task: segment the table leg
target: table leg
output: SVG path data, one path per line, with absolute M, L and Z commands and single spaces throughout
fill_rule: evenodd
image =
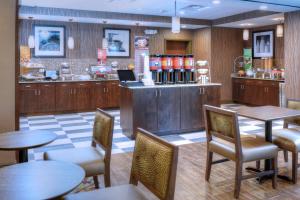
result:
M 29 162 L 28 161 L 28 150 L 26 149 L 22 150 L 19 150 L 19 163 Z

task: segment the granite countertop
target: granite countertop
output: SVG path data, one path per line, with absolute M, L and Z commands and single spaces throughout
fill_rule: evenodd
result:
M 21 84 L 38 83 L 60 83 L 77 82 L 91 82 L 108 81 L 119 81 L 119 79 L 91 79 L 89 80 L 38 80 L 28 81 L 20 80 L 19 83 Z
M 248 77 L 244 77 L 232 76 L 232 78 L 245 79 L 261 80 L 268 81 L 273 81 L 284 82 L 284 80 L 274 79 L 260 78 Z
M 191 87 L 208 86 L 220 86 L 223 84 L 217 83 L 209 83 L 205 84 L 195 83 L 196 84 L 190 83 L 192 84 L 175 84 L 169 85 L 167 84 L 163 85 L 159 85 L 143 86 L 134 86 L 130 87 L 122 86 L 120 87 L 123 87 L 131 89 L 143 89 L 160 88 L 168 88 L 185 87 Z

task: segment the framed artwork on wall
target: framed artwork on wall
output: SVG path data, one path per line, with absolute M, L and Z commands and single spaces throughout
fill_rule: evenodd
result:
M 262 31 L 254 32 L 252 33 L 253 39 L 252 43 L 253 47 L 253 58 L 256 59 L 266 58 L 270 58 L 274 57 L 275 46 L 274 30 L 271 30 L 267 31 Z
M 125 58 L 129 58 L 130 56 L 131 42 L 130 37 L 131 39 L 130 29 L 119 29 L 105 28 L 104 31 L 104 36 L 107 40 L 108 41 L 107 54 L 108 57 L 114 57 Z
M 56 57 L 65 57 L 65 27 L 63 26 L 52 26 L 44 25 L 46 26 L 40 25 L 35 25 L 34 27 L 35 43 L 35 47 L 33 51 L 34 58 L 35 57 L 43 57 L 47 58 Z

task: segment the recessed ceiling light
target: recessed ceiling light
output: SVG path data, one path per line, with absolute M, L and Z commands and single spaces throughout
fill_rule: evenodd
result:
M 185 25 L 180 26 L 183 28 L 184 28 L 188 27 Z
M 240 24 L 240 26 L 251 26 L 255 24 L 250 23 L 242 23 L 244 24 Z
M 178 12 L 181 14 L 182 15 L 186 14 L 185 13 L 185 11 L 182 10 Z
M 274 21 L 284 21 L 284 17 L 278 17 L 276 18 L 271 19 Z
M 220 0 L 213 0 L 212 3 L 217 5 L 218 4 L 222 3 L 221 2 Z
M 261 10 L 267 10 L 268 8 L 268 6 L 266 5 L 260 5 L 259 8 Z

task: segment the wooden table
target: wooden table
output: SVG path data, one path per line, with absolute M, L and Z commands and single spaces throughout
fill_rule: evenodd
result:
M 300 116 L 300 110 L 295 110 L 291 109 L 272 106 L 249 107 L 245 106 L 238 109 L 237 110 L 238 115 L 250 118 L 257 120 L 264 121 L 265 123 L 265 140 L 269 142 L 272 142 L 272 121 L 276 120 L 289 118 L 292 117 L 296 117 Z M 271 166 L 271 160 L 267 159 L 269 160 L 265 160 L 265 170 L 270 170 Z M 252 170 L 257 171 L 257 169 L 246 168 Z
M 19 151 L 19 161 L 20 163 L 27 162 L 28 160 L 28 149 L 33 148 L 39 147 L 50 143 L 56 139 L 56 134 L 50 131 L 36 130 L 32 131 L 19 131 L 11 132 L 0 134 L 0 150 L 7 151 L 12 151 L 14 150 Z
M 65 162 L 51 161 L 35 161 L 31 162 L 23 163 L 0 168 L 0 189 L 1 199 L 18 200 L 48 199 L 57 198 L 62 196 L 68 193 L 77 187 L 81 183 L 85 176 L 85 172 L 80 166 L 73 164 Z

